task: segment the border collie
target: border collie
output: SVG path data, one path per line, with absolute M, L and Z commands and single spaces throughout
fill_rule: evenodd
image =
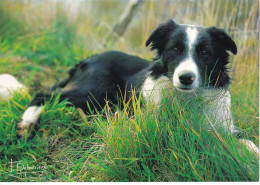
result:
M 150 45 L 152 50 L 156 50 L 157 53 L 153 63 L 138 57 L 115 51 L 106 52 L 90 57 L 76 65 L 70 72 L 68 78 L 55 85 L 52 89 L 53 93 L 61 89 L 60 101 L 67 100 L 76 107 L 88 112 L 89 108 L 97 111 L 102 109 L 107 101 L 117 105 L 122 94 L 127 98 L 131 98 L 133 90 L 140 92 L 146 102 L 150 105 L 160 105 L 162 98 L 162 90 L 168 91 L 172 91 L 176 90 L 182 93 L 191 94 L 196 91 L 206 98 L 212 97 L 206 109 L 209 114 L 217 120 L 216 127 L 219 127 L 230 133 L 236 132 L 232 119 L 230 108 L 231 97 L 228 88 L 230 81 L 227 69 L 227 65 L 229 62 L 229 52 L 236 54 L 237 50 L 236 44 L 224 30 L 214 27 L 202 27 L 191 25 L 176 24 L 172 19 L 158 26 L 150 35 L 146 42 L 146 46 Z M 17 135 L 24 137 L 27 131 L 27 137 L 32 137 L 32 134 L 42 111 L 45 99 L 49 99 L 52 94 L 43 94 L 41 93 L 36 95 L 29 107 L 22 116 L 22 120 L 17 126 Z M 256 151 L 259 149 L 250 140 L 240 140 Z

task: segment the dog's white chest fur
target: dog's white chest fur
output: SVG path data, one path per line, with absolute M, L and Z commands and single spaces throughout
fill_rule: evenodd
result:
M 206 99 L 207 103 L 204 110 L 204 114 L 207 114 L 211 119 L 212 124 L 217 128 L 221 128 L 225 129 L 226 132 L 234 133 L 237 131 L 236 130 L 233 123 L 232 114 L 230 109 L 231 107 L 231 97 L 229 91 L 228 91 L 224 89 L 214 89 L 212 90 L 204 90 L 202 96 Z
M 230 111 L 231 101 L 230 93 L 226 90 L 222 89 L 212 89 L 210 90 L 204 90 L 200 91 L 198 95 L 205 100 L 202 101 L 207 102 L 204 108 L 204 110 L 200 110 L 202 114 L 207 114 L 211 119 L 212 124 L 217 128 L 222 128 L 226 131 L 231 133 L 235 133 L 235 128 L 233 124 L 232 116 Z M 172 83 L 168 77 L 164 76 L 158 77 L 160 78 L 155 79 L 150 76 L 148 76 L 145 81 L 142 88 L 142 94 L 145 101 L 147 105 L 152 106 L 160 106 L 162 99 L 164 95 L 166 96 L 170 93 L 174 93 L 174 87 Z M 184 92 L 176 91 L 176 93 L 186 93 L 188 99 L 196 96 L 196 93 L 188 92 Z
M 158 105 L 160 104 L 163 97 L 163 93 L 165 92 L 166 93 L 172 89 L 173 91 L 173 86 L 171 81 L 170 81 L 168 77 L 164 76 L 162 76 L 156 79 L 151 78 L 153 77 L 148 76 L 145 81 L 142 88 L 142 94 L 146 102 L 150 105 Z

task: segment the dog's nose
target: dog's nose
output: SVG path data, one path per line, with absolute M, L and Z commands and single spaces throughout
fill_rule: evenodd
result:
M 186 85 L 190 85 L 194 82 L 195 78 L 195 75 L 192 73 L 183 73 L 179 75 L 179 79 L 181 83 L 181 84 Z

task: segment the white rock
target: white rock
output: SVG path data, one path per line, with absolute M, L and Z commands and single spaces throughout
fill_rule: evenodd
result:
M 27 88 L 24 85 L 19 82 L 18 82 L 16 78 L 9 74 L 1 74 L 0 77 L 0 100 L 6 100 L 10 99 L 15 91 L 21 90 L 25 90 Z

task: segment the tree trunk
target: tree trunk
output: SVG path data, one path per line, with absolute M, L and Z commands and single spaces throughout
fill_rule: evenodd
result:
M 108 41 L 114 41 L 119 35 L 119 37 L 124 35 L 123 34 L 127 31 L 126 30 L 133 17 L 136 13 L 137 11 L 137 9 L 141 4 L 143 0 L 130 0 L 125 10 L 121 15 L 118 21 L 113 27 L 112 31 L 110 32 L 106 38 L 105 42 L 104 44 L 106 48 L 106 46 Z

